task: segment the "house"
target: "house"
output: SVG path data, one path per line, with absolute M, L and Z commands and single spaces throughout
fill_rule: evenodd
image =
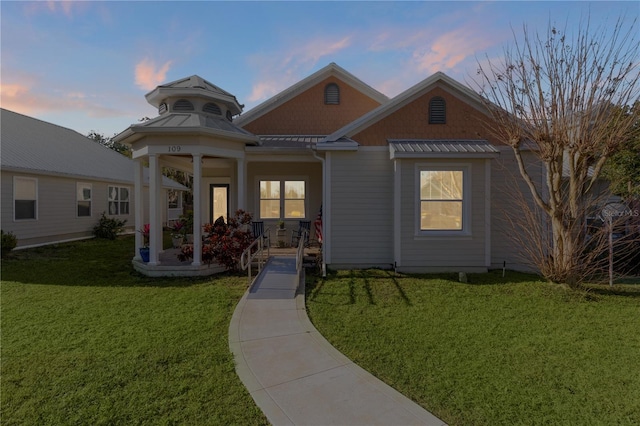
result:
M 130 126 L 115 139 L 131 146 L 138 174 L 143 162 L 148 162 L 151 172 L 149 205 L 155 205 L 158 173 L 161 164 L 194 173 L 194 223 L 205 223 L 241 208 L 270 227 L 283 220 L 289 229 L 296 229 L 299 220 L 314 220 L 322 208 L 323 260 L 330 268 L 393 268 L 408 272 L 462 271 L 479 272 L 507 263 L 511 269 L 527 268 L 518 257 L 517 244 L 510 240 L 507 215 L 513 214 L 513 191 L 522 185 L 510 149 L 490 133 L 491 120 L 477 93 L 439 72 L 390 99 L 337 65 L 332 63 L 245 113 L 234 95 L 195 75 L 160 86 L 146 95 L 147 101 L 159 110 L 157 118 Z M 159 266 L 161 221 L 151 213 L 151 250 L 149 267 Z M 200 231 L 194 227 L 194 266 L 200 266 Z M 135 217 L 142 218 L 145 213 L 141 206 Z
M 133 191 L 133 160 L 103 146 L 72 130 L 1 108 L 1 227 L 4 232 L 13 232 L 17 239 L 19 248 L 90 238 L 94 227 L 104 211 L 110 217 L 126 220 L 129 231 L 134 229 L 134 213 L 137 200 Z M 163 199 L 162 222 L 181 213 L 180 197 L 174 194 L 188 189 L 173 180 L 165 178 L 159 191 Z M 174 203 L 169 206 L 169 197 Z

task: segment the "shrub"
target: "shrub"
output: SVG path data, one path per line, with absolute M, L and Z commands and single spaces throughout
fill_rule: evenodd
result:
M 252 217 L 250 213 L 238 210 L 233 217 L 229 217 L 226 225 L 223 218 L 216 220 L 214 224 L 208 224 L 204 226 L 206 236 L 202 248 L 202 262 L 209 263 L 214 260 L 230 271 L 237 271 L 243 251 L 250 246 L 253 241 L 250 225 Z M 193 247 L 190 245 L 184 245 L 178 257 L 182 262 L 193 258 Z
M 100 238 L 105 239 L 114 240 L 120 232 L 121 233 L 124 229 L 124 225 L 126 224 L 126 220 L 123 220 L 112 218 L 105 217 L 107 213 L 103 212 L 98 222 L 93 229 L 93 233 L 96 238 Z
M 13 233 L 11 232 L 6 233 L 2 230 L 0 230 L 1 240 L 1 253 L 3 257 L 7 254 L 17 246 L 17 239 Z

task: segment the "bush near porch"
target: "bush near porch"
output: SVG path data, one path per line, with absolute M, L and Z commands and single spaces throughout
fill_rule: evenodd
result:
M 268 422 L 236 375 L 233 357 L 228 346 L 228 325 L 235 306 L 246 289 L 246 277 L 228 275 L 204 279 L 152 279 L 136 274 L 131 267 L 134 243 L 132 235 L 111 241 L 92 240 L 13 252 L 3 260 L 0 303 L 2 327 L 1 358 L 2 425 L 44 424 L 221 424 L 266 425 Z
M 640 425 L 640 281 L 635 285 L 615 285 L 612 291 L 606 287 L 591 286 L 588 291 L 578 292 L 556 284 L 550 284 L 530 275 L 511 273 L 502 278 L 501 272 L 471 275 L 469 284 L 458 283 L 456 275 L 424 276 L 406 276 L 384 271 L 340 271 L 324 279 L 307 275 L 307 308 L 312 322 L 332 344 L 355 362 L 421 405 L 451 425 L 565 424 L 570 425 Z

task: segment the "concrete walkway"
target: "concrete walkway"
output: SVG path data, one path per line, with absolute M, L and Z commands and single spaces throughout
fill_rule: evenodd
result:
M 230 347 L 235 356 L 237 373 L 272 425 L 443 425 L 446 424 L 421 407 L 356 365 L 330 345 L 311 324 L 305 311 L 304 285 L 300 285 L 295 269 L 295 257 L 272 257 L 252 287 L 243 297 L 236 308 L 231 321 L 229 333 Z

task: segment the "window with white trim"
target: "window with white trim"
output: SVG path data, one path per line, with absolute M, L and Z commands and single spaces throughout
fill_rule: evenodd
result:
M 468 232 L 468 197 L 470 197 L 468 167 L 439 167 L 435 168 L 421 167 L 419 171 L 419 185 L 418 189 L 419 205 L 419 232 L 439 231 Z
M 305 204 L 306 206 L 306 182 L 303 180 L 259 180 L 259 189 L 260 197 L 259 202 L 261 219 L 302 219 L 306 217 Z
M 13 181 L 14 185 L 13 189 L 14 207 L 14 220 L 33 220 L 37 219 L 37 204 L 38 182 L 36 178 L 19 177 L 15 176 Z
M 108 189 L 108 211 L 109 215 L 128 215 L 129 213 L 130 202 L 129 199 L 129 188 L 125 187 L 109 186 Z
M 77 182 L 76 200 L 77 208 L 77 217 L 91 217 L 92 192 L 92 184 L 88 183 Z

